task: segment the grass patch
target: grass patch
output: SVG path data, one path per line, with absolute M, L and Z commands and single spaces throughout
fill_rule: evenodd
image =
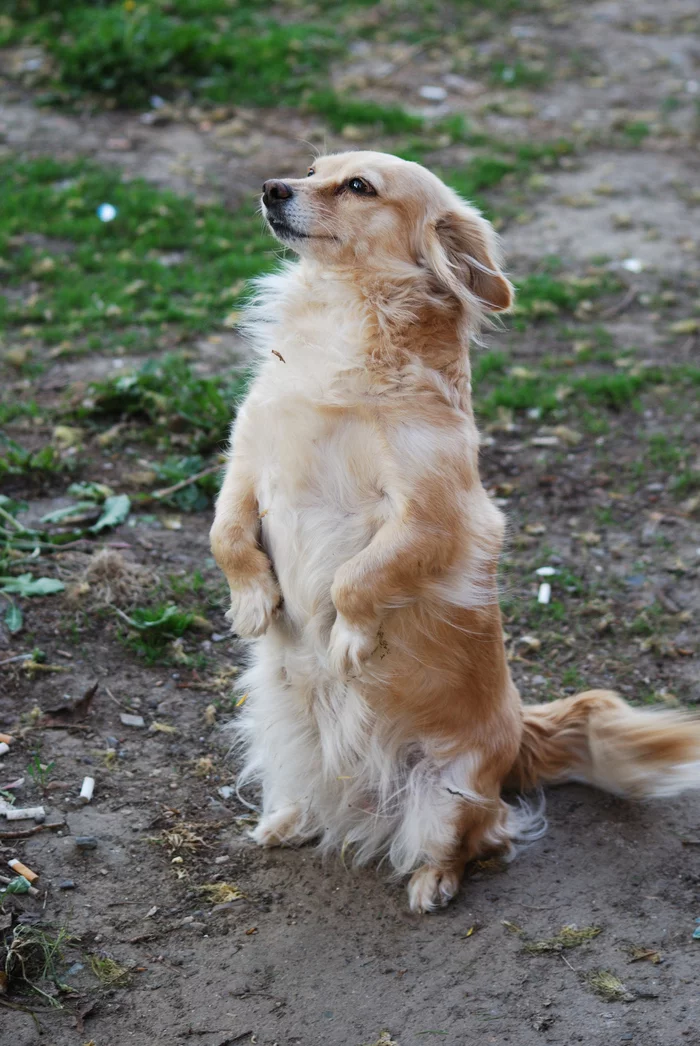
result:
M 245 281 L 271 265 L 273 258 L 270 241 L 252 207 L 235 215 L 216 205 L 200 206 L 187 198 L 154 188 L 141 181 L 124 181 L 118 172 L 97 167 L 81 161 L 60 162 L 45 158 L 26 161 L 8 159 L 0 161 L 0 184 L 4 205 L 0 222 L 0 255 L 4 260 L 4 276 L 12 296 L 0 296 L 0 321 L 10 332 L 21 329 L 23 336 L 35 336 L 68 352 L 79 338 L 81 347 L 103 347 L 105 335 L 112 335 L 111 343 L 123 349 L 125 335 L 143 348 L 153 347 L 156 337 L 174 327 L 185 332 L 201 332 L 236 321 L 228 317 L 244 291 Z M 113 221 L 103 223 L 95 212 L 104 201 L 113 204 L 117 213 Z
M 105 97 L 119 106 L 134 107 L 146 105 L 153 94 L 173 97 L 186 89 L 209 101 L 251 105 L 294 104 L 326 74 L 330 60 L 342 51 L 330 18 L 305 23 L 278 20 L 262 0 L 240 0 L 235 5 L 221 0 L 172 0 L 168 4 L 146 1 L 137 3 L 107 2 L 99 5 L 55 3 L 50 8 L 27 5 L 29 16 L 16 24 L 10 38 L 36 41 L 46 48 L 54 63 L 51 86 L 63 100 L 73 100 L 86 94 Z
M 59 980 L 58 967 L 63 962 L 65 948 L 74 940 L 66 929 L 60 928 L 55 936 L 35 926 L 17 923 L 9 938 L 0 948 L 0 956 L 8 987 L 31 992 L 40 996 L 54 1008 L 62 1008 L 55 995 L 56 991 L 67 991 L 71 990 Z M 40 986 L 44 982 L 48 985 L 46 989 Z
M 394 135 L 422 129 L 424 122 L 420 117 L 414 116 L 399 107 L 393 106 L 389 107 L 367 100 L 356 100 L 342 97 L 330 90 L 313 92 L 304 99 L 304 108 L 323 116 L 332 128 L 341 132 L 346 125 L 372 126 L 378 132 L 388 135 Z
M 490 65 L 490 75 L 492 83 L 496 86 L 505 86 L 513 88 L 541 88 L 551 79 L 551 73 L 542 62 L 527 63 L 517 60 L 512 62 L 497 60 Z
M 595 299 L 620 289 L 619 280 L 607 271 L 601 271 L 589 276 L 572 276 L 560 277 L 556 276 L 557 264 L 553 259 L 546 271 L 516 281 L 517 297 L 513 312 L 516 328 L 524 329 L 524 321 L 542 320 L 558 316 L 563 313 L 576 313 L 584 301 Z

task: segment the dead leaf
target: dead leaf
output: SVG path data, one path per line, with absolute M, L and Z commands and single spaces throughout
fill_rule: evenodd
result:
M 632 946 L 629 950 L 630 958 L 630 962 L 648 961 L 654 964 L 659 964 L 662 960 L 661 954 L 655 950 L 637 946 Z

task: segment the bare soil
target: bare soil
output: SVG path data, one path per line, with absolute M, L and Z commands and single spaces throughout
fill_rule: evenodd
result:
M 548 793 L 549 834 L 507 867 L 491 862 L 473 868 L 456 903 L 433 917 L 410 916 L 403 884 L 387 883 L 381 869 L 347 870 L 340 861 L 323 862 L 310 850 L 260 852 L 245 835 L 253 810 L 218 788 L 235 783 L 236 768 L 219 727 L 232 713 L 230 673 L 242 652 L 226 631 L 222 588 L 208 549 L 209 513 L 182 514 L 180 530 L 168 530 L 160 514 L 57 558 L 58 574 L 74 585 L 102 543 L 161 575 L 201 573 L 211 593 L 208 619 L 215 635 L 197 639 L 208 660 L 205 674 L 184 666 L 147 665 L 120 641 L 116 616 L 73 607 L 67 597 L 32 602 L 28 633 L 14 638 L 0 631 L 0 728 L 20 732 L 9 754 L 0 758 L 0 788 L 24 774 L 20 803 L 45 802 L 49 822 L 66 825 L 17 840 L 2 837 L 15 826 L 0 819 L 0 865 L 15 856 L 40 873 L 40 899 L 11 898 L 4 909 L 75 935 L 67 953 L 84 967 L 63 977 L 77 992 L 61 1011 L 39 1008 L 29 995 L 0 1011 L 0 1039 L 9 1046 L 158 1046 L 162 1044 L 348 1046 L 376 1043 L 383 1029 L 401 1046 L 431 1043 L 674 1046 L 699 1043 L 696 916 L 700 916 L 700 802 L 696 796 L 638 806 L 571 785 Z M 692 0 L 655 4 L 620 0 L 564 7 L 559 25 L 524 17 L 525 39 L 557 51 L 567 74 L 536 91 L 503 92 L 486 86 L 450 88 L 446 105 L 497 133 L 540 142 L 576 132 L 589 135 L 586 151 L 502 231 L 511 269 L 522 276 L 551 253 L 576 266 L 596 255 L 641 260 L 645 271 L 625 277 L 637 297 L 604 321 L 614 340 L 664 364 L 698 359 L 698 335 L 668 341 L 667 324 L 688 314 L 698 294 L 698 13 Z M 513 431 L 493 430 L 482 461 L 486 482 L 502 500 L 512 524 L 507 573 L 513 598 L 532 605 L 537 583 L 531 568 L 545 559 L 575 571 L 592 593 L 586 614 L 557 626 L 562 639 L 549 662 L 513 651 L 513 670 L 527 700 L 559 690 L 568 668 L 589 685 L 618 687 L 628 697 L 662 696 L 671 704 L 700 702 L 700 518 L 673 498 L 668 475 L 646 462 L 638 426 L 699 447 L 697 413 L 687 407 L 671 418 L 651 399 L 640 416 L 624 411 L 612 419 L 609 432 L 562 451 L 531 445 L 536 419 Z M 243 127 L 231 139 L 201 118 L 147 127 L 132 113 L 77 117 L 35 108 L 30 93 L 7 82 L 0 117 L 5 149 L 29 155 L 88 155 L 165 186 L 236 205 L 253 197 L 262 178 L 303 170 L 320 133 L 311 118 L 282 112 L 240 114 Z M 335 80 L 383 101 L 421 102 L 416 87 L 440 82 L 450 66 L 417 52 L 392 65 L 388 46 L 370 45 Z M 53 363 L 36 379 L 35 398 L 48 406 L 72 384 L 112 371 L 114 359 L 98 355 Z M 59 729 L 32 721 L 32 709 L 48 710 L 84 693 L 96 681 L 99 687 L 87 718 Z M 600 935 L 577 949 L 530 955 L 522 942 L 550 938 L 567 925 L 602 927 Z M 542 327 L 491 335 L 525 365 L 552 350 Z M 660 124 L 634 152 L 613 148 L 610 136 L 621 118 Z M 83 478 L 121 480 L 126 464 L 95 442 Z M 105 954 L 132 969 L 129 986 L 100 985 L 86 955 Z M 210 372 L 241 346 L 233 339 L 192 345 L 199 371 Z M 623 624 L 656 602 L 665 611 L 655 643 L 644 643 Z M 8 659 L 36 645 L 63 671 L 29 673 Z M 61 504 L 57 489 L 39 491 L 20 481 L 11 491 L 31 499 L 37 515 Z M 624 1001 L 601 998 L 589 978 L 600 969 L 612 971 L 624 986 Z M 56 761 L 45 792 L 25 772 L 39 738 L 42 762 Z M 244 897 L 217 904 L 199 887 L 217 881 L 236 885 Z M 520 617 L 508 624 L 510 640 L 551 627 Z M 677 293 L 677 304 L 660 316 L 648 299 L 665 288 Z M 633 491 L 617 482 L 640 459 L 649 470 Z M 85 774 L 97 778 L 94 801 L 82 807 L 77 798 Z M 145 716 L 143 730 L 120 722 L 126 705 Z M 435 162 L 458 164 L 461 150 L 448 146 Z M 78 851 L 76 836 L 96 836 L 97 849 Z M 658 953 L 660 961 L 632 960 L 632 948 Z M 662 119 L 670 94 L 683 100 Z M 329 147 L 348 147 L 342 137 L 327 137 Z

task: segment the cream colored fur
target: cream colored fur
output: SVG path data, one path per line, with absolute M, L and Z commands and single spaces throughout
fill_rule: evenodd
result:
M 265 184 L 266 214 L 278 236 L 301 256 L 259 282 L 246 324 L 258 357 L 257 374 L 234 426 L 229 464 L 212 531 L 213 550 L 231 586 L 231 625 L 250 642 L 250 666 L 240 684 L 248 698 L 234 724 L 246 759 L 238 785 L 262 784 L 262 815 L 253 837 L 262 845 L 294 844 L 313 839 L 360 862 L 385 857 L 396 874 L 415 873 L 408 891 L 412 908 L 425 912 L 447 902 L 456 891 L 467 860 L 543 834 L 542 809 L 503 803 L 500 787 L 510 777 L 517 785 L 586 775 L 563 741 L 559 720 L 548 733 L 546 753 L 538 732 L 547 712 L 527 723 L 505 662 L 495 572 L 503 531 L 502 515 L 486 495 L 478 475 L 478 435 L 472 414 L 468 345 L 488 313 L 509 307 L 512 289 L 499 268 L 499 250 L 490 224 L 424 168 L 382 154 L 354 153 L 320 158 L 308 180 Z M 605 726 L 594 737 L 592 782 L 612 787 Z M 696 748 L 679 760 L 683 771 L 656 772 L 666 791 L 681 782 L 698 785 Z M 637 765 L 623 776 L 637 785 L 645 770 Z M 578 733 L 573 748 L 587 752 L 587 739 Z

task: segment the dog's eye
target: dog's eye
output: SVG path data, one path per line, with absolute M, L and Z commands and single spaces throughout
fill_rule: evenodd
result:
M 354 193 L 360 195 L 376 195 L 375 191 L 371 185 L 362 178 L 357 177 L 352 179 L 347 183 L 350 190 Z
M 310 167 L 307 173 L 307 177 L 310 177 L 315 174 L 315 170 L 313 167 Z

